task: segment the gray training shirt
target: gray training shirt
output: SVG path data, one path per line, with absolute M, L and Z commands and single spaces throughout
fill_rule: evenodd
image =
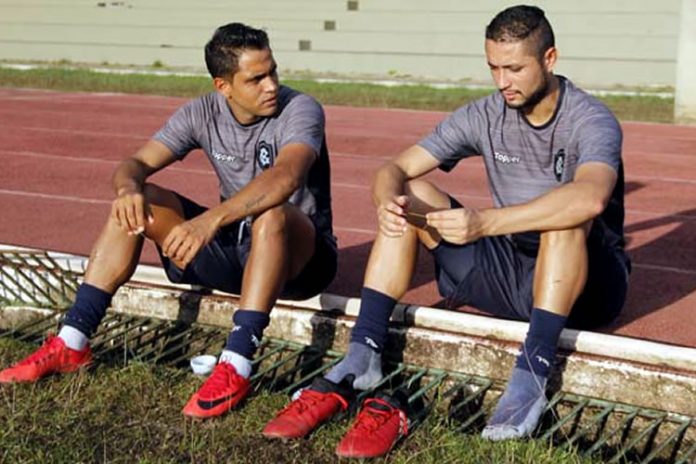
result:
M 610 246 L 623 247 L 623 221 L 624 217 L 623 194 L 624 187 L 621 154 L 622 132 L 618 122 L 611 112 L 595 98 L 577 88 L 566 78 L 560 76 L 560 95 L 556 110 L 550 121 L 543 126 L 535 127 L 528 122 L 521 111 L 508 108 L 500 91 L 461 107 L 439 124 L 431 134 L 418 143 L 442 163 L 441 168 L 449 172 L 461 159 L 477 155 L 483 156 L 490 189 L 496 208 L 528 202 L 565 183 L 572 181 L 578 165 L 592 161 L 605 163 L 617 171 L 618 179 L 609 204 L 603 213 L 595 221 L 595 225 L 605 236 Z M 528 234 L 517 234 L 515 238 L 525 240 L 533 237 Z
M 297 206 L 312 219 L 319 232 L 332 236 L 332 220 L 330 190 L 330 168 L 324 130 L 325 122 L 323 109 L 314 98 L 281 85 L 278 97 L 278 110 L 274 116 L 263 118 L 249 125 L 242 125 L 235 119 L 224 96 L 215 91 L 192 101 L 179 108 L 153 138 L 167 146 L 180 161 L 193 149 L 202 149 L 210 160 L 220 182 L 220 196 L 223 201 L 234 195 L 264 170 L 272 166 L 281 148 L 289 143 L 301 143 L 313 148 L 317 158 L 309 172 L 306 184 L 291 195 L 289 202 Z

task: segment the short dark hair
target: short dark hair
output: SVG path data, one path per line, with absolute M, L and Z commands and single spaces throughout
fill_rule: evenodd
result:
M 532 46 L 540 60 L 546 51 L 555 45 L 555 40 L 553 30 L 542 9 L 534 6 L 519 5 L 505 9 L 497 14 L 486 28 L 486 38 L 498 42 L 515 42 L 529 38 L 533 41 Z
M 238 59 L 242 50 L 248 49 L 257 50 L 262 50 L 270 48 L 268 36 L 265 31 L 251 27 L 241 23 L 231 23 L 218 27 L 212 37 L 205 46 L 205 60 L 207 68 L 213 78 L 220 77 L 227 77 L 234 74 L 238 68 Z

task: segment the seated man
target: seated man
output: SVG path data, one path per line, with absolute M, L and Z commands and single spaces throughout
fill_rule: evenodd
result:
M 216 90 L 181 107 L 142 149 L 119 165 L 112 179 L 116 196 L 108 220 L 91 253 L 85 279 L 57 337 L 51 337 L 32 355 L 0 373 L 0 382 L 32 382 L 50 373 L 73 371 L 91 362 L 89 339 L 101 321 L 115 291 L 130 278 L 136 267 L 145 236 L 157 244 L 168 278 L 173 282 L 199 285 L 240 295 L 239 310 L 234 313 L 234 326 L 214 371 L 182 411 L 188 416 L 207 417 L 222 414 L 243 399 L 249 389 L 250 361 L 269 322 L 269 312 L 278 297 L 304 299 L 321 292 L 334 278 L 337 262 L 336 240 L 333 235 L 330 190 L 330 168 L 325 137 L 323 108 L 312 98 L 279 84 L 276 64 L 265 32 L 236 22 L 218 28 L 205 48 L 205 60 Z M 198 148 L 206 153 L 219 179 L 221 203 L 208 209 L 170 190 L 147 182 L 147 178 Z
M 272 437 L 302 437 L 347 404 L 338 385 L 350 381 L 355 389 L 369 389 L 382 379 L 381 358 L 392 308 L 408 289 L 420 243 L 434 256 L 439 291 L 454 306 L 468 304 L 504 318 L 530 321 L 529 330 L 506 389 L 482 436 L 494 440 L 527 436 L 533 432 L 547 403 L 545 389 L 561 330 L 566 326 L 589 328 L 610 322 L 621 311 L 626 293 L 630 262 L 624 252 L 623 225 L 623 175 L 621 155 L 622 131 L 614 116 L 604 105 L 553 71 L 557 56 L 552 29 L 541 9 L 519 5 L 500 12 L 486 28 L 485 53 L 498 92 L 460 108 L 438 125 L 430 135 L 379 169 L 372 189 L 380 225 L 367 266 L 359 316 L 354 327 L 346 357 L 325 376 L 305 390 L 267 426 L 263 433 Z M 404 429 L 395 425 L 403 414 L 398 405 L 384 401 L 366 403 L 353 428 L 336 450 L 343 456 L 374 456 L 387 452 Z M 467 207 L 421 177 L 438 167 L 449 172 L 461 158 L 482 155 L 495 207 L 480 209 Z M 377 426 L 360 428 L 361 420 Z M 374 421 L 378 412 L 384 420 Z

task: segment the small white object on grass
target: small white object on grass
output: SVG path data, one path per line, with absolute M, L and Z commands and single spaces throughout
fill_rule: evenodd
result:
M 202 355 L 194 357 L 190 360 L 190 365 L 194 373 L 198 375 L 207 375 L 211 373 L 217 362 L 216 356 L 210 355 Z

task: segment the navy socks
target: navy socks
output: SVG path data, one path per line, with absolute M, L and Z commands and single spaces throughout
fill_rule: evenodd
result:
M 63 322 L 65 326 L 70 326 L 80 331 L 89 339 L 96 330 L 111 302 L 112 294 L 86 283 L 82 283 L 78 289 L 74 303 L 67 313 Z
M 545 393 L 547 380 L 554 362 L 559 337 L 567 318 L 535 307 L 532 312 L 529 330 L 506 389 L 500 399 L 492 416 L 482 434 L 485 439 L 498 440 L 513 439 L 529 436 L 537 426 L 547 402 Z
M 516 367 L 527 370 L 537 375 L 547 378 L 553 364 L 561 331 L 565 326 L 567 318 L 544 310 L 536 308 L 532 310 L 529 329 L 521 353 L 516 362 Z
M 388 323 L 393 309 L 396 304 L 396 300 L 384 294 L 363 286 L 361 293 L 361 302 L 359 314 L 351 333 L 351 337 L 350 341 L 360 343 L 370 347 L 377 352 L 381 352 L 387 339 L 388 327 Z
M 268 313 L 250 310 L 239 309 L 235 312 L 233 317 L 234 327 L 228 336 L 225 349 L 236 353 L 246 358 L 251 359 L 259 346 L 262 338 L 263 332 L 270 322 L 270 318 Z

